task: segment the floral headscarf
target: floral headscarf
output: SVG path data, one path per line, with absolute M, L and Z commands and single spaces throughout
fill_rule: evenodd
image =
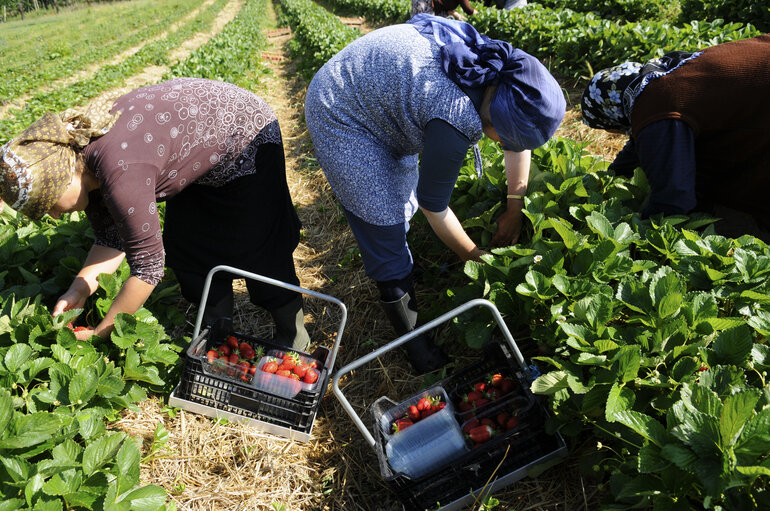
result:
M 60 114 L 49 113 L 33 123 L 18 136 L 0 148 L 0 198 L 15 210 L 37 220 L 47 213 L 59 199 L 71 181 L 75 167 L 76 155 L 91 139 L 106 134 L 117 120 L 120 114 L 111 115 L 110 110 L 116 98 L 113 96 L 96 101 L 84 109 L 70 109 Z
M 683 64 L 699 56 L 702 52 L 692 53 L 676 51 L 642 64 L 637 62 L 628 62 L 600 71 L 594 75 L 584 91 L 581 100 L 581 107 L 584 123 L 592 128 L 631 131 L 631 114 L 635 100 L 649 82 L 653 79 L 668 74 Z

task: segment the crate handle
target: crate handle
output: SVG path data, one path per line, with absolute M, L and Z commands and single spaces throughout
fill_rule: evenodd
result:
M 532 370 L 526 363 L 517 345 L 498 310 L 493 303 L 485 299 L 473 299 L 425 324 L 366 355 L 346 365 L 337 371 L 333 378 L 332 387 L 335 394 L 345 410 L 371 447 L 375 448 L 376 442 L 370 432 L 344 395 L 339 386 L 339 381 L 342 376 L 370 362 L 385 353 L 394 349 L 408 341 L 437 326 L 448 321 L 473 307 L 480 306 L 490 309 L 507 342 L 510 346 L 517 361 L 526 376 L 530 375 Z
M 341 313 L 341 317 L 336 336 L 331 352 L 327 367 L 331 375 L 337 354 L 346 322 L 347 314 L 347 309 L 343 302 L 331 296 L 320 293 L 294 285 L 226 265 L 218 265 L 211 269 L 206 277 L 192 338 L 197 339 L 200 331 L 211 282 L 215 273 L 223 271 L 247 278 L 255 280 L 307 295 L 336 304 L 340 309 Z

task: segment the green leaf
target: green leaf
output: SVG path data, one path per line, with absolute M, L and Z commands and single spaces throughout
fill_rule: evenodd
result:
M 82 482 L 82 471 L 77 469 L 71 469 L 60 473 L 56 474 L 47 481 L 43 486 L 43 492 L 51 496 L 65 495 L 77 492 Z
M 0 459 L 9 476 L 10 475 L 14 482 L 18 483 L 27 480 L 33 472 L 31 464 L 22 458 L 14 456 L 15 457 L 0 457 Z
M 612 386 L 608 396 L 605 412 L 605 417 L 608 422 L 615 422 L 615 415 L 617 412 L 631 410 L 635 401 L 635 395 L 633 391 L 627 387 L 621 386 L 616 381 Z
M 770 476 L 770 468 L 762 466 L 737 466 L 736 471 L 744 475 L 751 477 L 766 476 Z
M 0 439 L 7 430 L 7 427 L 11 420 L 14 413 L 13 400 L 9 392 L 5 388 L 0 388 Z
M 671 461 L 662 456 L 660 447 L 649 444 L 644 444 L 639 450 L 637 467 L 639 472 L 643 474 L 659 472 L 667 467 L 671 465 Z
M 97 388 L 97 379 L 96 371 L 92 366 L 75 374 L 71 380 L 69 386 L 69 402 L 75 405 L 86 404 L 95 395 Z
M 691 471 L 693 466 L 698 462 L 699 458 L 692 450 L 678 443 L 670 443 L 664 445 L 661 449 L 661 456 L 666 459 L 674 463 L 678 467 L 684 470 Z
M 13 498 L 11 499 L 0 501 L 0 511 L 17 511 L 23 508 L 24 504 L 25 504 L 24 500 L 20 499 Z
M 637 345 L 631 346 L 624 346 L 619 349 L 614 359 L 617 364 L 617 372 L 621 382 L 625 383 L 636 378 L 638 374 L 641 362 L 641 348 Z
M 679 312 L 682 305 L 683 298 L 681 293 L 673 292 L 675 293 L 668 293 L 662 297 L 658 305 L 658 313 L 661 318 L 666 318 L 674 315 Z
M 716 352 L 719 362 L 728 365 L 740 365 L 749 358 L 754 342 L 751 332 L 747 326 L 743 325 L 738 327 L 723 331 L 718 335 L 711 348 Z
M 115 432 L 100 437 L 89 444 L 86 448 L 83 455 L 83 470 L 86 475 L 90 475 L 114 458 L 118 451 L 125 437 L 125 434 Z
M 585 352 L 580 353 L 575 361 L 575 363 L 583 365 L 604 365 L 607 359 L 606 355 L 596 355 Z
M 166 502 L 167 496 L 166 492 L 162 487 L 155 485 L 148 485 L 132 491 L 121 500 L 129 502 L 131 511 L 158 511 Z
M 651 417 L 642 413 L 630 410 L 616 412 L 614 415 L 615 420 L 625 425 L 633 430 L 640 435 L 661 448 L 667 442 L 668 434 L 664 426 Z
M 22 366 L 25 363 L 32 357 L 33 351 L 27 344 L 15 344 L 10 347 L 4 358 L 4 362 L 6 367 L 10 373 L 16 373 Z
M 564 371 L 553 371 L 540 376 L 531 383 L 531 391 L 536 394 L 540 394 L 551 395 L 563 389 L 568 387 L 568 373 Z
M 743 427 L 746 422 L 754 413 L 753 409 L 760 397 L 758 392 L 746 391 L 727 396 L 724 400 L 722 408 L 722 412 L 719 418 L 720 433 L 722 437 L 722 445 L 727 446 L 733 444 L 740 434 Z
M 578 243 L 579 243 L 580 239 L 572 227 L 565 221 L 559 218 L 550 218 L 550 225 L 554 228 L 562 239 L 567 249 L 571 250 L 575 248 Z
M 123 443 L 118 453 L 115 468 L 118 474 L 129 483 L 129 488 L 132 488 L 139 483 L 140 465 L 140 460 L 141 454 L 137 443 L 131 439 Z
M 758 332 L 765 337 L 770 337 L 770 313 L 763 310 L 758 311 L 756 315 L 751 316 L 747 319 L 747 323 Z

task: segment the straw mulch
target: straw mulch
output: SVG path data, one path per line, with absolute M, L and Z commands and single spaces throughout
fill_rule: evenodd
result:
M 140 413 L 127 412 L 115 426 L 144 439 L 145 454 L 150 453 L 154 429 L 160 421 L 169 433 L 168 441 L 142 464 L 142 481 L 163 486 L 181 510 L 386 510 L 402 508 L 379 474 L 376 456 L 329 388 L 322 402 L 309 444 L 301 444 L 255 431 L 243 425 L 228 423 L 180 410 L 169 414 L 162 401 L 154 398 L 142 404 Z M 260 78 L 260 94 L 274 109 L 283 129 L 290 189 L 304 226 L 302 239 L 294 257 L 302 286 L 343 300 L 349 312 L 335 368 L 341 367 L 395 338 L 378 304 L 377 288 L 365 277 L 359 257 L 355 257 L 355 241 L 313 156 L 309 137 L 303 122 L 305 83 L 296 76 L 291 58 L 270 60 L 273 75 Z M 597 508 L 597 483 L 583 478 L 577 468 L 577 457 L 573 456 L 536 478 L 526 478 L 494 496 L 501 501 L 497 509 L 534 510 L 588 510 Z M 423 380 L 410 374 L 410 366 L 398 350 L 345 377 L 340 386 L 366 425 L 372 423 L 368 408 L 378 397 L 404 398 L 418 391 Z M 327 303 L 311 298 L 306 299 L 306 320 L 315 342 L 331 347 L 339 317 Z M 248 334 L 270 335 L 270 321 L 265 313 L 249 303 L 242 280 L 236 282 L 236 329 Z M 598 150 L 611 144 L 577 122 L 578 116 L 570 111 L 559 134 L 592 142 Z M 459 343 L 448 344 L 450 354 L 458 360 L 456 368 L 475 360 Z M 418 298 L 425 304 L 434 302 L 439 291 L 424 282 L 418 286 Z M 271 38 L 271 54 L 285 54 L 289 35 Z M 190 321 L 186 335 L 190 334 L 196 311 L 193 305 L 181 303 Z M 449 268 L 461 277 L 461 264 L 448 255 Z M 606 157 L 623 145 L 621 140 L 615 140 Z

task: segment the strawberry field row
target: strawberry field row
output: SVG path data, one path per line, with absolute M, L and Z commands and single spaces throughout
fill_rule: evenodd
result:
M 479 31 L 494 38 L 515 42 L 516 46 L 550 62 L 553 70 L 562 75 L 576 77 L 629 60 L 643 62 L 673 50 L 693 51 L 719 43 L 756 36 L 760 33 L 755 28 L 738 23 L 726 24 L 720 20 L 709 22 L 692 22 L 681 26 L 659 21 L 628 22 L 624 23 L 601 18 L 591 13 L 579 13 L 566 9 L 554 10 L 534 4 L 511 11 L 480 7 L 471 21 Z
M 290 44 L 290 49 L 294 57 L 299 59 L 298 67 L 306 76 L 310 76 L 335 54 L 350 42 L 360 36 L 361 32 L 342 23 L 339 18 L 311 0 L 279 0 L 280 10 L 279 20 L 283 23 L 291 26 L 294 36 Z
M 6 118 L 0 121 L 0 144 L 4 142 L 49 111 L 61 111 L 74 105 L 81 104 L 96 96 L 106 89 L 121 86 L 126 79 L 149 65 L 170 65 L 170 52 L 194 34 L 210 27 L 228 0 L 216 0 L 198 14 L 195 18 L 176 30 L 170 33 L 164 38 L 145 45 L 137 52 L 119 63 L 104 66 L 92 77 L 52 91 L 38 93 L 26 103 L 22 109 L 11 110 Z
M 0 103 L 4 103 L 59 79 L 68 77 L 90 65 L 102 61 L 157 35 L 173 22 L 186 14 L 200 3 L 196 0 L 187 0 L 176 3 L 140 2 L 131 9 L 126 8 L 127 4 L 117 4 L 114 12 L 103 8 L 90 12 L 83 10 L 71 11 L 61 16 L 42 19 L 36 24 L 45 30 L 39 34 L 29 22 L 17 23 L 5 30 L 6 34 L 0 40 L 4 50 L 0 63 L 0 71 L 5 78 L 0 84 Z M 122 23 L 114 23 L 109 16 L 120 16 Z M 89 43 L 98 39 L 99 44 Z
M 411 12 L 411 0 L 331 0 L 327 3 L 333 7 L 336 13 L 341 14 L 352 14 L 365 17 L 369 22 L 376 23 L 384 22 L 395 23 L 403 22 L 409 19 Z

